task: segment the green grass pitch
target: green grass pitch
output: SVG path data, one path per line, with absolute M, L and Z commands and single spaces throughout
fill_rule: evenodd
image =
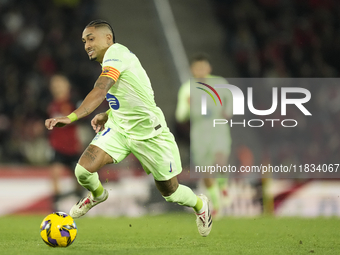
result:
M 104 255 L 109 254 L 159 254 L 163 255 L 188 254 L 276 254 L 340 254 L 340 247 L 339 232 L 340 222 L 338 218 L 318 218 L 314 219 L 262 217 L 248 218 L 226 218 L 214 222 L 212 231 L 208 237 L 203 238 L 197 233 L 194 214 L 178 213 L 166 214 L 168 215 L 150 216 L 145 216 L 138 218 L 124 218 L 86 217 L 75 220 L 78 227 L 78 236 L 72 245 L 66 248 L 50 248 L 41 239 L 39 230 L 40 224 L 45 215 L 35 216 L 12 216 L 0 217 L 0 254 L 44 255 L 61 254 L 83 255 L 92 254 Z

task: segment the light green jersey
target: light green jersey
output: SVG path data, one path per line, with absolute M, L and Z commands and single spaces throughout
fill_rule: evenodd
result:
M 228 82 L 222 77 L 210 75 L 203 79 L 191 79 L 182 85 L 178 93 L 178 99 L 176 111 L 176 118 L 178 122 L 184 122 L 190 120 L 190 145 L 192 153 L 192 160 L 194 164 L 202 166 L 215 164 L 216 156 L 217 153 L 223 153 L 225 156 L 230 154 L 232 138 L 231 137 L 229 125 L 218 125 L 213 128 L 213 119 L 228 119 L 232 117 L 232 96 L 229 90 L 225 89 L 216 89 L 222 103 L 222 106 L 217 97 L 211 90 L 196 82 L 202 82 L 213 87 L 218 84 L 228 84 Z M 201 98 L 202 94 L 207 96 L 207 114 L 202 116 L 201 109 Z M 202 87 L 211 92 L 210 94 L 214 97 L 214 99 L 207 94 L 208 93 L 196 87 Z
M 212 86 L 219 84 L 228 84 L 227 80 L 220 76 L 208 75 L 205 79 L 201 79 L 197 80 L 193 78 L 189 80 L 180 87 L 178 94 L 178 98 L 176 112 L 176 120 L 179 122 L 183 122 L 189 120 L 191 115 L 191 122 L 198 122 L 207 120 L 207 116 L 201 115 L 200 111 L 195 111 L 190 114 L 190 89 L 198 94 L 193 99 L 201 100 L 200 94 L 205 93 L 200 90 L 197 90 L 196 87 L 202 87 L 201 85 L 196 83 L 197 81 L 204 82 Z M 209 119 L 213 119 L 232 118 L 232 96 L 229 90 L 223 89 L 218 91 L 219 94 L 223 103 L 222 107 L 214 105 L 214 101 L 208 96 L 207 104 L 208 112 L 207 112 Z
M 108 121 L 106 125 L 115 131 L 117 131 L 130 138 L 138 140 L 145 140 L 160 134 L 167 125 L 163 113 L 160 108 L 156 106 L 154 99 L 154 93 L 149 79 L 138 58 L 126 47 L 120 44 L 116 43 L 109 47 L 104 56 L 102 64 L 102 72 L 101 76 L 106 76 L 115 80 L 116 82 L 107 93 L 106 97 L 111 109 Z

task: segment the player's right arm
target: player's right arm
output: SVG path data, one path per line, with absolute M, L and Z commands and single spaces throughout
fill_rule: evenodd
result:
M 105 76 L 100 76 L 97 80 L 94 86 L 94 87 L 86 97 L 80 106 L 73 112 L 77 115 L 78 119 L 88 116 L 91 113 L 102 103 L 105 98 L 107 93 L 111 87 L 115 84 L 115 80 Z
M 104 100 L 106 95 L 109 90 L 114 84 L 115 80 L 109 77 L 104 76 L 100 75 L 95 84 L 93 89 L 89 92 L 82 103 L 71 115 L 75 116 L 73 120 L 68 116 L 61 117 L 48 119 L 44 122 L 47 129 L 51 130 L 55 127 L 61 127 L 71 123 L 71 122 L 81 118 L 85 117 L 94 111 Z

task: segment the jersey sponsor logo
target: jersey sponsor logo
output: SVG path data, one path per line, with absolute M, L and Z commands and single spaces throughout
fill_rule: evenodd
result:
M 170 168 L 169 172 L 172 173 L 172 170 L 173 172 L 171 161 L 170 164 Z
M 121 60 L 117 59 L 108 59 L 104 61 L 104 63 L 112 61 L 121 62 L 123 62 Z
M 108 102 L 110 106 L 113 110 L 118 110 L 120 106 L 119 100 L 113 95 L 109 93 L 108 94 L 107 92 L 106 99 Z

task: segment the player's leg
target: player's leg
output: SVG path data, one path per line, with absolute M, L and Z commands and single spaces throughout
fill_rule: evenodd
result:
M 112 158 L 105 151 L 98 147 L 94 145 L 90 144 L 86 149 L 80 158 L 78 163 L 75 169 L 75 174 L 80 185 L 87 189 L 91 192 L 88 196 L 79 200 L 78 203 L 73 206 L 70 211 L 70 215 L 75 218 L 81 217 L 88 212 L 91 208 L 100 203 L 105 201 L 108 197 L 108 193 L 103 187 L 99 179 L 97 171 L 105 165 L 113 162 Z
M 63 172 L 65 168 L 68 168 L 68 156 L 56 150 L 55 150 L 53 154 L 54 154 L 51 162 L 51 173 L 53 188 L 54 193 L 53 200 L 53 209 L 54 211 L 58 211 L 58 205 L 60 200 L 65 196 L 65 192 L 61 189 L 60 184 L 62 178 Z
M 212 221 L 211 214 L 209 208 L 209 202 L 206 196 L 202 195 L 196 196 L 192 190 L 188 187 L 184 185 L 178 183 L 177 177 L 175 176 L 168 180 L 164 181 L 159 181 L 155 180 L 156 186 L 164 198 L 168 202 L 172 202 L 177 203 L 180 205 L 191 207 L 193 208 L 195 212 L 197 217 L 196 221 L 198 228 L 199 233 L 203 236 L 207 236 L 210 232 L 212 227 Z
M 63 165 L 59 163 L 53 163 L 51 166 L 51 172 L 52 180 L 53 190 L 55 195 L 60 195 L 60 188 L 59 184 L 60 178 L 62 174 Z
M 106 128 L 101 132 L 99 132 L 81 156 L 76 167 L 75 174 L 79 183 L 91 192 L 88 197 L 81 199 L 77 204 L 73 206 L 70 212 L 71 216 L 76 218 L 85 214 L 94 206 L 104 201 L 108 198 L 108 191 L 104 189 L 99 179 L 97 171 L 105 165 L 112 163 L 117 163 L 124 159 L 130 152 L 130 150 L 126 148 L 126 138 L 117 132 L 113 132 L 110 128 Z
M 100 148 L 92 144 L 90 144 L 81 156 L 77 165 L 75 173 L 78 181 L 81 185 L 87 189 L 92 193 L 93 197 L 97 197 L 101 196 L 103 192 L 103 188 L 98 175 L 97 171 L 105 165 L 113 163 L 112 157 Z
M 157 187 L 167 202 L 175 202 L 181 205 L 191 207 L 195 210 L 198 218 L 197 221 L 200 234 L 204 236 L 207 236 L 211 230 L 212 222 L 207 198 L 203 195 L 196 196 L 190 188 L 184 185 L 179 184 L 177 180 L 177 175 L 181 173 L 182 169 L 179 152 L 178 148 L 173 136 L 166 128 L 160 135 L 144 141 L 133 141 L 131 149 L 134 155 L 138 158 L 144 169 L 148 174 L 152 173 Z
M 75 168 L 79 159 L 80 155 L 76 154 L 71 155 L 60 153 L 56 153 L 58 157 L 57 157 L 59 161 L 59 174 L 61 177 L 62 171 L 62 170 L 66 169 L 69 173 L 74 174 Z M 66 197 L 70 195 L 75 195 L 79 200 L 82 196 L 84 191 L 84 188 L 78 183 L 76 178 L 74 178 L 74 188 L 71 190 L 62 194 L 60 194 L 60 198 L 62 198 Z
M 209 196 L 212 203 L 213 211 L 213 215 L 217 213 L 219 211 L 220 207 L 220 194 L 218 185 L 215 179 L 213 178 L 204 178 L 203 180 L 204 184 Z
M 221 201 L 221 194 L 218 181 L 217 178 L 216 178 L 207 177 L 203 179 L 204 185 L 208 193 L 210 199 L 212 203 L 213 211 L 212 213 L 215 218 L 219 218 L 220 217 Z M 221 151 L 216 152 L 214 156 L 214 164 L 216 164 L 222 166 L 226 165 L 228 158 L 228 157 L 227 153 L 226 153 L 221 150 Z
M 195 195 L 193 191 L 188 187 L 184 185 L 179 184 L 177 179 L 177 175 L 173 177 L 169 180 L 165 181 L 159 181 L 155 180 L 156 186 L 157 188 L 165 199 L 166 201 L 171 202 L 175 202 L 181 205 L 191 207 L 197 212 L 198 212 L 202 209 L 203 205 L 203 203 L 202 199 Z
M 63 162 L 63 163 L 65 167 L 70 173 L 75 174 L 75 168 L 79 160 L 80 156 L 78 153 L 77 154 L 69 155 L 66 156 Z M 74 188 L 68 194 L 64 194 L 67 195 L 74 194 L 78 199 L 82 198 L 84 192 L 84 188 L 79 184 L 76 178 L 74 178 Z
M 54 211 L 58 211 L 58 203 L 60 199 L 61 192 L 60 187 L 60 181 L 62 173 L 63 167 L 63 165 L 59 163 L 56 162 L 51 165 L 51 173 L 53 189 L 53 209 Z

